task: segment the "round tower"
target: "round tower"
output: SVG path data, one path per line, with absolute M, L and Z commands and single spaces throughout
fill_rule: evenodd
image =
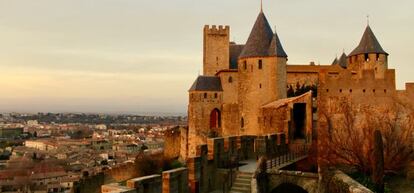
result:
M 388 53 L 384 51 L 373 32 L 368 24 L 366 29 L 358 46 L 348 55 L 349 68 L 358 72 L 360 78 L 363 70 L 375 70 L 375 78 L 384 78 L 385 70 L 388 69 Z
M 239 57 L 238 63 L 239 83 L 238 90 L 239 94 L 238 97 L 241 134 L 256 135 L 260 134 L 259 127 L 259 122 L 260 109 L 263 105 L 282 98 L 286 98 L 286 68 L 287 56 L 282 46 L 276 33 L 273 32 L 263 12 L 260 12 L 248 39 Z

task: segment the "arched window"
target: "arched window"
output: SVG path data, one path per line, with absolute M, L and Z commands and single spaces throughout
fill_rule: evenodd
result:
M 214 109 L 213 109 L 210 115 L 210 126 L 209 137 L 218 137 L 222 135 L 221 120 L 221 111 L 216 108 Z
M 231 75 L 228 79 L 228 82 L 231 83 L 233 82 L 233 79 Z
M 221 114 L 219 110 L 217 109 L 215 109 L 211 112 L 210 117 L 210 128 L 219 128 L 221 125 Z

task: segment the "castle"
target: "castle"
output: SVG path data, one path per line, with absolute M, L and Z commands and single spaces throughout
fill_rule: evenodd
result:
M 395 84 L 395 70 L 388 68 L 388 54 L 384 50 L 368 24 L 359 44 L 348 56 L 344 52 L 340 58 L 336 58 L 331 65 L 317 65 L 313 63 L 301 65 L 288 65 L 288 57 L 276 32 L 272 30 L 264 13 L 260 11 L 246 44 L 238 44 L 229 41 L 230 31 L 230 26 L 204 26 L 203 74 L 197 78 L 189 90 L 188 121 L 188 130 L 182 133 L 183 145 L 181 149 L 181 158 L 186 158 L 196 156 L 196 147 L 201 144 L 207 144 L 208 138 L 238 136 L 263 136 L 276 133 L 285 133 L 287 142 L 291 144 L 309 144 L 315 138 L 318 122 L 318 106 L 335 106 L 338 98 L 343 97 L 349 98 L 357 103 L 370 103 L 392 101 L 396 96 L 412 103 L 409 98 L 414 96 L 414 84 L 408 82 L 406 90 L 397 91 Z
M 330 154 L 326 147 L 333 143 L 320 143 L 325 140 L 332 141 L 333 132 L 325 127 L 329 123 L 322 115 L 344 115 L 340 108 L 344 99 L 362 108 L 369 104 L 380 112 L 381 107 L 390 107 L 397 101 L 403 101 L 404 105 L 414 107 L 414 83 L 406 83 L 406 90 L 397 90 L 395 83 L 395 70 L 388 68 L 388 53 L 384 50 L 368 24 L 359 44 L 349 55 L 343 54 L 329 65 L 315 65 L 314 63 L 299 65 L 288 64 L 288 57 L 277 34 L 271 28 L 265 14 L 260 11 L 246 44 L 242 45 L 229 41 L 230 33 L 230 26 L 204 26 L 204 47 L 203 74 L 197 78 L 189 90 L 188 121 L 188 128 L 181 128 L 179 133 L 166 140 L 166 149 L 164 154 L 175 158 L 179 156 L 186 167 L 163 171 L 161 175 L 157 174 L 128 180 L 127 185 L 111 184 L 102 186 L 102 192 L 186 193 L 233 192 L 256 193 L 279 192 L 298 192 L 321 193 L 330 192 L 359 193 L 373 193 L 371 191 L 335 167 L 326 167 L 320 160 L 321 154 Z M 347 137 L 346 143 L 359 149 L 365 148 L 357 142 L 365 139 L 350 137 L 359 135 L 365 128 L 359 128 L 348 135 L 339 135 L 340 141 Z M 329 136 L 323 135 L 323 131 L 328 131 Z M 333 128 L 338 132 L 342 129 Z

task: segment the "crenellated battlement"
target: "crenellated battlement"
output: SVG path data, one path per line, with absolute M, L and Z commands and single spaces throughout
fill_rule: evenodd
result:
M 405 84 L 406 91 L 413 92 L 414 94 L 414 82 L 410 82 Z
M 325 95 L 336 96 L 350 95 L 353 96 L 367 95 L 380 96 L 392 96 L 396 90 L 395 81 L 395 69 L 389 69 L 384 72 L 384 78 L 379 78 L 375 76 L 375 70 L 363 70 L 361 76 L 359 76 L 351 71 L 347 70 L 344 70 L 334 74 L 330 73 L 324 73 L 320 74 L 321 86 L 320 92 Z
M 328 84 L 339 83 L 344 84 L 345 82 L 349 82 L 353 84 L 356 83 L 368 83 L 377 84 L 377 83 L 381 84 L 388 83 L 386 84 L 395 83 L 395 70 L 393 69 L 389 69 L 384 72 L 384 77 L 380 78 L 376 76 L 375 70 L 363 70 L 362 73 L 361 77 L 358 77 L 357 74 L 351 71 L 347 70 L 340 71 L 336 73 L 328 72 L 323 72 L 323 81 Z
M 229 35 L 230 31 L 230 28 L 227 24 L 226 26 L 220 25 L 215 25 L 209 26 L 211 25 L 206 25 L 205 24 L 204 29 L 205 34 L 210 35 Z
M 404 91 L 406 95 L 410 96 L 414 96 L 414 82 L 408 82 L 410 83 L 406 83 L 405 86 L 405 91 Z

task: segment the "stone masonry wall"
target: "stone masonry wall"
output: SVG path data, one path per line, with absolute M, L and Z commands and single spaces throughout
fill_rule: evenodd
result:
M 221 119 L 222 117 L 222 131 L 223 131 L 222 135 L 223 137 L 230 136 L 235 136 L 240 134 L 240 130 L 241 126 L 240 127 L 239 109 L 238 104 L 223 104 L 222 109 L 222 114 Z
M 188 108 L 188 125 L 189 129 L 188 134 L 188 156 L 193 158 L 196 154 L 196 146 L 200 144 L 206 144 L 210 133 L 211 133 L 210 126 L 210 118 L 211 112 L 215 109 L 222 111 L 221 106 L 223 97 L 221 92 L 208 92 L 194 91 L 190 93 L 190 102 Z M 217 98 L 215 98 L 215 94 L 217 94 Z M 204 97 L 206 94 L 206 98 Z M 217 132 L 221 133 L 220 131 Z
M 164 132 L 164 157 L 167 159 L 175 159 L 179 157 L 180 156 L 181 140 L 181 128 L 177 127 L 175 127 Z
M 325 108 L 324 111 L 331 112 L 335 112 L 338 107 L 340 101 L 347 100 L 354 104 L 387 105 L 392 104 L 396 96 L 395 77 L 395 70 L 387 70 L 383 79 L 376 79 L 374 70 L 366 70 L 362 72 L 362 78 L 355 77 L 349 70 L 342 70 L 336 77 L 332 77 L 327 73 L 320 73 L 320 83 L 318 97 L 318 108 Z
M 218 75 L 221 79 L 221 83 L 223 90 L 224 94 L 223 95 L 223 103 L 228 104 L 234 104 L 238 102 L 238 82 L 239 84 L 238 78 L 238 74 L 237 70 L 225 70 L 218 73 Z

